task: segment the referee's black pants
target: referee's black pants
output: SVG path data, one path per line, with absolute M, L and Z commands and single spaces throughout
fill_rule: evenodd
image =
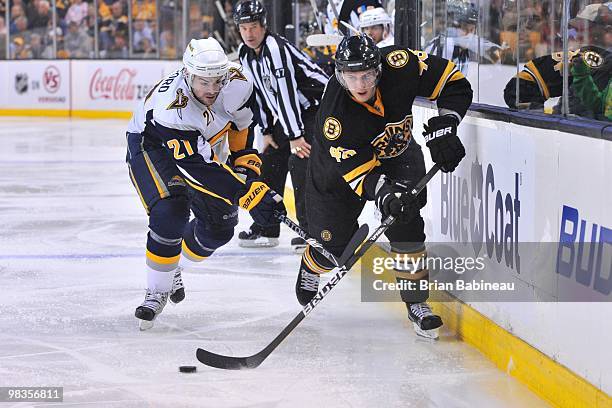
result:
M 261 180 L 271 188 L 283 196 L 288 172 L 290 173 L 293 186 L 297 218 L 300 226 L 306 230 L 308 226 L 306 217 L 305 196 L 305 188 L 308 159 L 302 159 L 290 153 L 290 144 L 281 125 L 278 121 L 274 126 L 272 136 L 274 141 L 278 146 L 277 150 L 270 146 L 262 154 L 262 161 Z M 311 145 L 314 130 L 315 116 L 317 109 L 316 105 L 302 112 L 302 120 L 304 124 L 306 141 Z M 278 237 L 280 233 L 280 223 L 266 228 L 253 224 L 251 230 L 260 231 L 265 237 Z

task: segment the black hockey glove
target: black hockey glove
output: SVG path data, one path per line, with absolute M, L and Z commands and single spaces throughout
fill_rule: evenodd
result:
M 427 124 L 423 126 L 425 130 L 423 134 L 425 138 L 426 144 L 429 148 L 433 162 L 438 164 L 443 172 L 453 172 L 459 163 L 465 156 L 465 150 L 461 141 L 457 136 L 457 127 L 458 123 L 457 118 L 450 115 L 444 115 L 430 118 Z
M 375 202 L 377 207 L 382 214 L 384 220 L 389 215 L 393 215 L 401 223 L 408 223 L 418 215 L 421 207 L 415 198 L 409 192 L 410 187 L 406 184 L 400 181 L 394 181 L 390 180 L 383 175 L 381 175 L 376 188 Z
M 262 162 L 256 149 L 246 149 L 231 154 L 230 159 L 230 164 L 232 167 L 234 172 L 240 176 L 245 181 L 250 181 L 259 178 L 261 171 Z
M 272 190 L 264 183 L 255 180 L 254 182 L 247 184 L 247 190 L 237 198 L 236 203 L 242 208 L 248 211 L 256 224 L 264 227 L 278 224 L 279 221 L 274 212 L 279 210 L 282 214 L 286 214 L 286 210 L 283 201 L 282 197 Z

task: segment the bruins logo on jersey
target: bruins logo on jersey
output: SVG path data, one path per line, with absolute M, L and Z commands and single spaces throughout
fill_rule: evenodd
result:
M 338 139 L 342 131 L 342 127 L 340 123 L 336 118 L 332 117 L 328 117 L 324 122 L 323 131 L 325 137 L 329 140 L 334 140 Z
M 177 94 L 176 98 L 167 108 L 167 110 L 176 109 L 182 109 L 186 107 L 188 103 L 189 98 L 185 95 L 184 95 L 183 91 L 180 87 L 176 92 Z
M 339 163 L 343 160 L 347 159 L 354 156 L 356 153 L 356 151 L 351 149 L 350 150 L 342 147 L 335 147 L 331 146 L 329 150 L 331 157 L 333 158 Z
M 389 65 L 394 68 L 402 68 L 407 64 L 409 60 L 409 56 L 407 50 L 396 50 L 389 53 L 386 58 Z
M 323 230 L 320 235 L 323 240 L 323 241 L 328 242 L 332 239 L 332 235 L 330 231 L 328 230 Z
M 398 122 L 390 123 L 387 124 L 383 133 L 376 137 L 371 143 L 375 149 L 379 159 L 385 159 L 395 157 L 401 154 L 407 147 L 411 139 L 411 129 L 413 121 L 412 115 L 407 115 L 404 119 Z
M 594 51 L 589 50 L 585 52 L 584 52 L 582 56 L 583 59 L 586 65 L 590 67 L 591 69 L 595 69 L 599 68 L 603 65 L 605 61 L 603 56 L 598 53 Z

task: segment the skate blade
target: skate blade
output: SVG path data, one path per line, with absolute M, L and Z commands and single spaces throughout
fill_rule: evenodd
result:
M 259 241 L 257 240 L 239 240 L 239 246 L 243 248 L 268 248 L 275 247 L 279 245 L 279 240 L 276 238 L 267 238 L 269 239 Z
M 144 331 L 149 330 L 154 327 L 154 321 L 140 320 L 139 318 L 139 327 L 140 331 Z
M 417 335 L 421 337 L 429 339 L 436 340 L 439 338 L 439 330 L 438 328 L 429 330 L 424 330 L 420 328 L 417 324 L 413 322 L 413 327 Z

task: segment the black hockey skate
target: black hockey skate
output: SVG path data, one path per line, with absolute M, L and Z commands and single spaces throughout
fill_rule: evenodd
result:
M 314 297 L 318 291 L 319 284 L 320 280 L 320 276 L 307 270 L 303 267 L 301 267 L 297 278 L 295 290 L 296 290 L 296 296 L 300 304 L 304 306 L 310 302 Z
M 147 289 L 144 302 L 140 306 L 136 308 L 135 315 L 136 318 L 140 319 L 140 330 L 147 330 L 153 327 L 153 321 L 163 310 L 167 302 L 168 297 L 168 293 L 153 292 Z
M 255 224 L 252 224 L 248 231 L 241 231 L 238 236 L 239 240 L 239 246 L 245 248 L 259 248 L 276 247 L 279 243 L 278 236 L 277 234 L 270 234 L 265 231 L 259 226 Z M 277 236 L 271 236 L 273 235 L 277 235 Z
M 438 339 L 438 328 L 443 325 L 442 319 L 438 316 L 432 313 L 431 309 L 425 301 L 420 303 L 407 303 L 408 315 L 409 319 L 413 322 L 413 326 L 417 335 L 431 339 Z
M 296 253 L 301 254 L 306 250 L 307 244 L 305 240 L 300 237 L 296 237 L 291 240 L 291 246 Z
M 173 279 L 172 291 L 169 298 L 172 303 L 177 304 L 184 300 L 185 296 L 184 284 L 183 283 L 181 273 L 183 269 L 182 267 L 178 267 L 175 272 Z

